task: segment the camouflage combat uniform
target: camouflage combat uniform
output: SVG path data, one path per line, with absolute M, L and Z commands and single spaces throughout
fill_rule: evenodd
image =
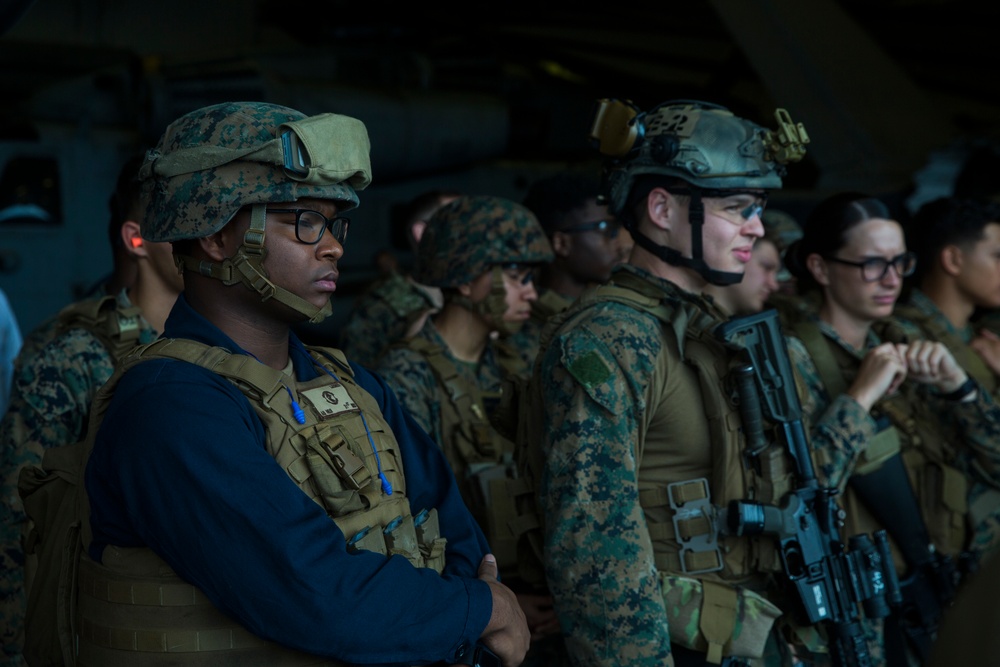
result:
M 445 437 L 441 420 L 441 401 L 449 400 L 425 355 L 410 345 L 404 343 L 388 348 L 375 369 L 393 389 L 397 397 L 418 423 L 447 453 L 449 439 Z M 488 400 L 499 395 L 502 371 L 492 345 L 487 345 L 482 357 L 474 364 L 462 361 L 454 357 L 447 345 L 435 328 L 432 321 L 428 320 L 414 338 L 424 341 L 436 350 L 440 350 L 447 361 L 453 365 L 458 374 L 458 382 L 466 383 L 471 391 L 479 392 Z
M 19 657 L 25 602 L 22 538 L 22 527 L 25 517 L 17 488 L 18 472 L 25 466 L 39 464 L 46 448 L 74 443 L 83 437 L 92 400 L 97 391 L 112 374 L 115 360 L 106 333 L 90 331 L 78 316 L 70 315 L 65 309 L 36 337 L 51 339 L 33 354 L 20 356 L 15 371 L 11 405 L 0 424 L 0 447 L 2 451 L 2 494 L 0 530 L 0 625 L 3 629 L 4 658 L 9 666 L 22 664 Z M 139 315 L 123 290 L 114 300 L 114 312 L 128 318 L 130 328 L 127 346 L 154 341 L 157 334 Z M 111 297 L 102 297 L 69 307 L 87 309 L 103 302 L 110 306 Z
M 505 367 L 522 376 L 529 377 L 538 354 L 542 331 L 548 319 L 552 316 L 564 310 L 572 303 L 572 299 L 563 296 L 550 289 L 543 289 L 539 291 L 538 299 L 531 304 L 531 318 L 523 324 L 520 330 L 497 342 L 498 353 Z
M 388 348 L 377 368 L 415 418 L 438 443 L 452 467 L 465 500 L 487 535 L 502 572 L 512 572 L 516 559 L 512 534 L 507 527 L 510 504 L 499 491 L 499 484 L 513 474 L 514 443 L 500 434 L 489 421 L 499 402 L 503 377 L 521 368 L 509 368 L 501 361 L 495 335 L 483 328 L 483 351 L 475 363 L 458 360 L 430 318 L 416 336 Z M 437 210 L 430 218 L 418 249 L 414 279 L 446 291 L 443 317 L 452 312 L 474 313 L 488 322 L 495 333 L 514 335 L 522 323 L 506 321 L 508 288 L 500 266 L 512 264 L 531 266 L 551 260 L 551 248 L 536 218 L 524 207 L 506 199 L 486 196 L 461 196 Z M 490 292 L 473 302 L 458 289 L 484 276 L 490 278 Z M 505 360 L 520 364 L 511 355 Z
M 983 387 L 996 396 L 1000 388 L 1000 382 L 995 374 L 969 345 L 974 336 L 974 328 L 971 324 L 960 330 L 956 329 L 930 298 L 917 288 L 913 288 L 905 302 L 901 302 L 895 307 L 893 315 L 896 319 L 919 330 L 925 338 L 943 343 L 951 352 L 960 365 Z
M 883 446 L 888 425 L 894 426 L 892 433 L 914 488 L 927 529 L 938 553 L 957 558 L 966 548 L 979 558 L 997 547 L 992 532 L 996 517 L 973 510 L 976 500 L 1000 480 L 1000 409 L 987 392 L 980 391 L 973 402 L 943 401 L 917 383 L 907 382 L 892 396 L 879 399 L 870 413 L 843 392 L 832 396 L 819 369 L 828 362 L 815 359 L 792 322 L 786 328 L 789 353 L 800 382 L 804 419 L 809 423 L 820 483 L 845 491 L 841 503 L 847 511 L 845 536 L 882 528 L 846 483 L 852 474 L 870 472 L 895 452 Z M 854 350 L 826 323 L 813 316 L 808 322 L 817 327 L 839 370 L 845 387 L 850 385 L 865 354 L 883 342 L 874 329 L 869 331 L 863 350 Z M 866 630 L 874 665 L 885 660 L 879 622 L 867 621 Z M 907 563 L 894 551 L 898 571 L 905 572 Z M 970 524 L 976 532 L 970 539 L 967 530 Z M 910 328 L 911 337 L 919 334 Z
M 393 342 L 404 339 L 419 329 L 423 318 L 439 309 L 441 305 L 441 295 L 439 289 L 418 284 L 409 277 L 394 272 L 377 280 L 357 299 L 341 332 L 341 349 L 355 362 L 368 367 L 374 367 L 382 354 Z
M 608 285 L 588 289 L 572 306 L 549 322 L 533 381 L 542 387 L 544 421 L 543 448 L 546 461 L 541 487 L 545 526 L 546 571 L 575 665 L 663 666 L 677 645 L 713 656 L 732 655 L 758 658 L 781 610 L 762 596 L 771 588 L 771 573 L 780 569 L 769 539 L 752 545 L 746 538 L 719 537 L 720 551 L 692 554 L 722 561 L 714 570 L 687 561 L 671 526 L 671 483 L 688 490 L 707 478 L 713 505 L 748 496 L 753 486 L 765 503 L 788 492 L 791 478 L 778 472 L 770 481 L 755 477 L 740 464 L 739 419 L 711 396 L 720 394 L 730 354 L 707 334 L 718 322 L 718 314 L 706 301 L 636 267 L 616 268 Z M 769 467 L 780 471 L 784 455 L 771 447 Z M 721 623 L 723 630 L 704 631 L 704 621 Z
M 803 411 L 811 425 L 811 440 L 820 464 L 817 469 L 818 476 L 828 485 L 843 488 L 863 451 L 880 430 L 876 420 L 852 399 L 843 394 L 831 398 L 821 380 L 815 364 L 802 341 L 793 335 L 787 337 L 791 357 L 803 384 Z M 989 393 L 980 390 L 974 400 L 967 402 L 945 401 L 911 382 L 899 390 L 926 415 L 940 416 L 941 439 L 955 449 L 953 465 L 968 475 L 973 482 L 969 499 L 971 504 L 975 487 L 979 485 L 1000 485 L 1000 408 Z M 870 331 L 863 351 L 852 350 L 826 323 L 817 320 L 824 335 L 832 345 L 836 345 L 857 359 L 859 365 L 865 353 L 883 342 L 874 330 Z M 994 538 L 982 542 L 976 538 L 970 546 L 979 556 L 992 549 Z M 905 438 L 906 425 L 900 425 L 901 435 Z M 848 383 L 854 378 L 845 376 Z

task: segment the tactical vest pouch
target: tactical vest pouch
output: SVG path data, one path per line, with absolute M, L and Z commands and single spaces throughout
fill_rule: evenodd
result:
M 862 475 L 871 473 L 883 465 L 885 461 L 900 452 L 901 446 L 899 432 L 895 427 L 889 426 L 878 433 L 868 441 L 866 448 L 862 451 L 855 467 L 854 474 Z
M 84 449 L 78 444 L 47 449 L 41 466 L 24 467 L 19 474 L 18 487 L 29 520 L 25 546 L 25 584 L 27 595 L 27 609 L 23 655 L 33 665 L 74 665 L 74 630 L 76 595 L 76 564 L 82 549 L 76 489 L 78 470 L 82 464 Z M 45 575 L 36 578 L 35 570 Z
M 968 510 L 968 481 L 962 473 L 949 465 L 928 461 L 922 465 L 910 468 L 915 476 L 914 487 L 920 500 L 922 513 L 925 518 L 932 542 L 941 546 L 948 555 L 956 555 L 965 548 L 966 536 L 966 517 Z
M 671 642 L 699 652 L 705 652 L 708 661 L 717 664 L 726 656 L 754 659 L 762 657 L 769 633 L 782 611 L 766 599 L 748 589 L 667 574 L 660 572 L 661 587 L 667 614 Z
M 680 571 L 686 574 L 700 574 L 722 570 L 723 562 L 718 543 L 718 536 L 713 518 L 714 510 L 711 504 L 708 480 L 703 478 L 670 484 L 667 488 L 669 503 L 674 513 L 672 519 L 677 542 L 680 546 L 679 559 Z
M 370 551 L 379 553 L 384 555 L 388 555 L 386 542 L 380 526 L 366 526 L 347 540 L 347 546 L 350 551 Z
M 372 486 L 373 476 L 364 463 L 333 426 L 323 426 L 306 439 L 306 462 L 312 475 L 315 489 L 319 493 L 322 504 L 329 514 L 337 516 L 360 510 L 367 506 L 366 500 L 372 503 L 378 503 L 378 494 L 365 492 Z
M 471 491 L 477 497 L 473 508 L 483 508 L 485 522 L 481 522 L 491 548 L 502 571 L 508 571 L 517 564 L 517 550 L 516 539 L 509 526 L 516 515 L 515 500 L 508 492 L 508 482 L 516 473 L 512 453 L 505 453 L 499 463 L 475 463 L 468 466 L 468 481 Z
M 429 510 L 422 510 L 414 518 L 414 525 L 418 547 L 426 567 L 433 569 L 439 573 L 443 572 L 445 561 L 445 551 L 447 543 L 447 539 L 441 536 L 437 510 L 433 508 Z
M 79 563 L 80 584 L 77 664 L 81 667 L 116 665 L 144 666 L 185 664 L 200 667 L 238 665 L 341 665 L 328 659 L 299 653 L 257 637 L 215 608 L 199 590 L 178 577 L 166 564 L 148 550 L 107 547 L 102 556 L 107 566 L 95 563 L 83 553 Z
M 424 565 L 418 545 L 413 518 L 410 514 L 395 517 L 382 531 L 388 555 L 401 555 L 411 562 L 416 567 L 423 567 Z

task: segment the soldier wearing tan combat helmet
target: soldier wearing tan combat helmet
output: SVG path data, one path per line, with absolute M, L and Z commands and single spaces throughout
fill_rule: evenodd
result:
M 763 235 L 761 216 L 770 190 L 781 187 L 784 164 L 802 157 L 807 136 L 783 111 L 776 115 L 781 131 L 771 132 L 716 105 L 689 101 L 668 102 L 644 112 L 620 101 L 602 100 L 595 116 L 591 135 L 605 158 L 603 193 L 609 212 L 625 225 L 636 242 L 628 263 L 613 272 L 608 284 L 585 291 L 570 308 L 550 320 L 531 384 L 540 392 L 539 426 L 545 462 L 539 490 L 544 522 L 546 573 L 574 664 L 592 666 L 746 664 L 778 646 L 771 628 L 783 611 L 768 599 L 780 563 L 772 542 L 718 534 L 713 523 L 676 517 L 673 508 L 723 506 L 730 500 L 750 497 L 770 504 L 792 484 L 788 455 L 772 444 L 764 469 L 744 468 L 739 417 L 722 384 L 734 353 L 718 344 L 710 333 L 722 315 L 699 295 L 707 284 L 728 285 L 740 281 L 756 240 Z

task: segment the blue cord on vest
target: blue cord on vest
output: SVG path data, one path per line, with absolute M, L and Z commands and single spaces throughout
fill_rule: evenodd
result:
M 391 484 L 387 479 L 381 469 L 380 459 L 365 417 L 363 411 L 358 410 L 365 427 L 366 433 L 375 456 L 378 472 L 378 476 L 381 482 L 382 490 L 388 495 L 393 495 L 393 489 Z
M 381 461 L 363 411 L 359 405 L 358 410 L 365 428 L 367 436 L 375 458 L 378 474 L 383 492 L 387 495 L 393 495 L 393 488 L 381 468 Z M 332 378 L 339 384 L 343 385 L 342 381 L 330 370 L 325 366 L 316 362 L 316 361 L 301 345 L 298 341 L 294 341 L 294 345 L 309 357 L 313 361 L 314 365 L 318 367 Z
M 306 417 L 304 412 L 300 406 L 296 401 L 289 387 L 286 384 L 284 387 L 288 394 L 290 399 L 294 417 L 299 424 L 302 425 L 306 424 Z
M 290 388 L 282 381 L 282 384 L 289 396 L 294 417 L 298 424 L 302 425 L 306 424 L 306 415 L 300 406 L 296 401 Z M 246 352 L 252 357 L 260 363 L 263 364 L 260 359 L 256 357 L 253 353 Z

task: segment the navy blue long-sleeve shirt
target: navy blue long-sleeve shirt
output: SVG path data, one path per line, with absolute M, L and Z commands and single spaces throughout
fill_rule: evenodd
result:
M 476 578 L 479 562 L 488 549 L 484 536 L 462 502 L 450 470 L 439 449 L 401 407 L 386 384 L 377 376 L 352 363 L 355 381 L 374 397 L 399 443 L 412 510 L 436 507 L 447 544 L 447 566 L 442 576 L 427 568 L 415 568 L 401 556 L 347 552 L 344 535 L 317 504 L 301 491 L 265 449 L 265 429 L 248 400 L 230 381 L 191 363 L 155 359 L 138 365 L 123 376 L 98 433 L 85 475 L 94 539 L 88 553 L 99 562 L 104 546 L 150 547 L 184 578 L 203 590 L 211 601 L 260 636 L 300 650 L 353 663 L 415 665 L 438 661 L 455 662 L 456 654 L 476 642 L 491 617 L 492 600 L 488 585 Z M 245 354 L 232 340 L 191 308 L 182 296 L 166 321 L 164 337 L 191 339 Z M 313 379 L 320 372 L 294 336 L 290 349 L 298 381 Z

